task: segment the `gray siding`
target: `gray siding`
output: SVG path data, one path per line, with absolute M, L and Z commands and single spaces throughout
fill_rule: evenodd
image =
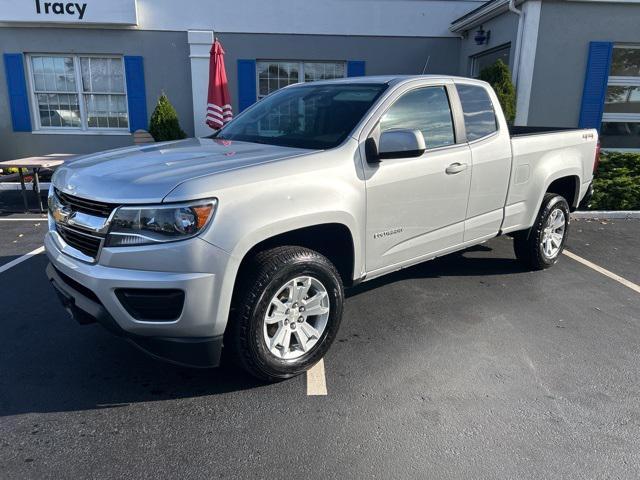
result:
M 193 135 L 193 119 L 189 51 L 186 32 L 168 32 L 66 28 L 0 28 L 0 44 L 2 53 L 67 53 L 141 55 L 144 59 L 146 94 L 149 117 L 160 93 L 164 91 L 176 108 L 183 128 L 188 134 Z M 132 136 L 39 134 L 12 132 L 3 61 L 0 61 L 0 160 L 52 153 L 88 153 L 132 144 Z
M 237 113 L 237 59 L 317 60 L 365 60 L 367 75 L 390 74 L 420 74 L 428 57 L 430 58 L 426 73 L 457 74 L 460 40 L 456 38 L 373 37 L 346 36 L 296 35 L 220 33 L 219 38 L 223 45 L 226 53 L 225 62 L 234 109 Z
M 475 27 L 468 31 L 466 38 L 463 38 L 461 42 L 459 74 L 463 76 L 470 76 L 471 57 L 478 54 L 506 44 L 511 44 L 510 59 L 510 64 L 513 68 L 513 62 L 515 50 L 519 17 L 511 12 L 507 12 L 483 23 L 483 29 L 491 32 L 490 40 L 488 45 L 477 45 L 474 39 L 475 33 L 480 27 Z
M 572 2 L 544 0 L 542 7 L 528 121 L 529 125 L 568 127 L 578 126 L 582 94 L 587 61 L 589 41 L 607 41 L 640 44 L 640 5 L 628 4 Z

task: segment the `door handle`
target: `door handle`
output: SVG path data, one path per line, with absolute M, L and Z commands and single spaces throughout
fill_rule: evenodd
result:
M 456 162 L 451 164 L 446 168 L 445 172 L 450 175 L 459 173 L 467 169 L 468 165 L 468 164 L 464 163 L 460 163 Z

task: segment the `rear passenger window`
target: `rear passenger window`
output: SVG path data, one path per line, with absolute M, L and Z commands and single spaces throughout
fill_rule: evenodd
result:
M 482 87 L 473 85 L 457 84 L 456 86 L 461 102 L 466 130 L 467 140 L 472 141 L 489 135 L 497 131 L 497 123 L 495 114 L 491 100 L 486 90 Z
M 455 144 L 455 138 L 451 111 L 447 94 L 444 87 L 425 87 L 408 92 L 398 99 L 381 118 L 380 125 L 381 132 L 393 129 L 416 129 L 421 131 L 425 140 L 426 147 L 430 149 Z

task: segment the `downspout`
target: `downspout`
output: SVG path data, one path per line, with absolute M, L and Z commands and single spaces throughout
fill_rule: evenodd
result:
M 517 93 L 518 87 L 518 83 L 520 64 L 522 49 L 522 39 L 524 27 L 524 12 L 516 8 L 515 4 L 515 0 L 509 0 L 508 7 L 509 11 L 519 16 L 517 36 L 516 42 L 514 63 L 515 63 L 512 73 L 512 79 Z

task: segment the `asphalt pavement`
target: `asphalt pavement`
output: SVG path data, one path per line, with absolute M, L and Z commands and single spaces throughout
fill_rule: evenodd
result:
M 304 376 L 272 385 L 260 384 L 230 365 L 214 370 L 188 370 L 155 361 L 96 325 L 80 326 L 68 318 L 44 277 L 45 255 L 37 255 L 0 274 L 0 479 L 85 478 L 354 478 L 477 479 L 640 478 L 640 294 L 564 255 L 550 271 L 526 272 L 515 261 L 509 237 L 501 237 L 469 250 L 429 262 L 362 285 L 348 292 L 341 332 L 325 360 L 327 396 L 307 396 Z M 631 281 L 640 283 L 640 220 L 572 221 L 568 250 Z M 0 221 L 0 266 L 40 246 L 45 223 Z

